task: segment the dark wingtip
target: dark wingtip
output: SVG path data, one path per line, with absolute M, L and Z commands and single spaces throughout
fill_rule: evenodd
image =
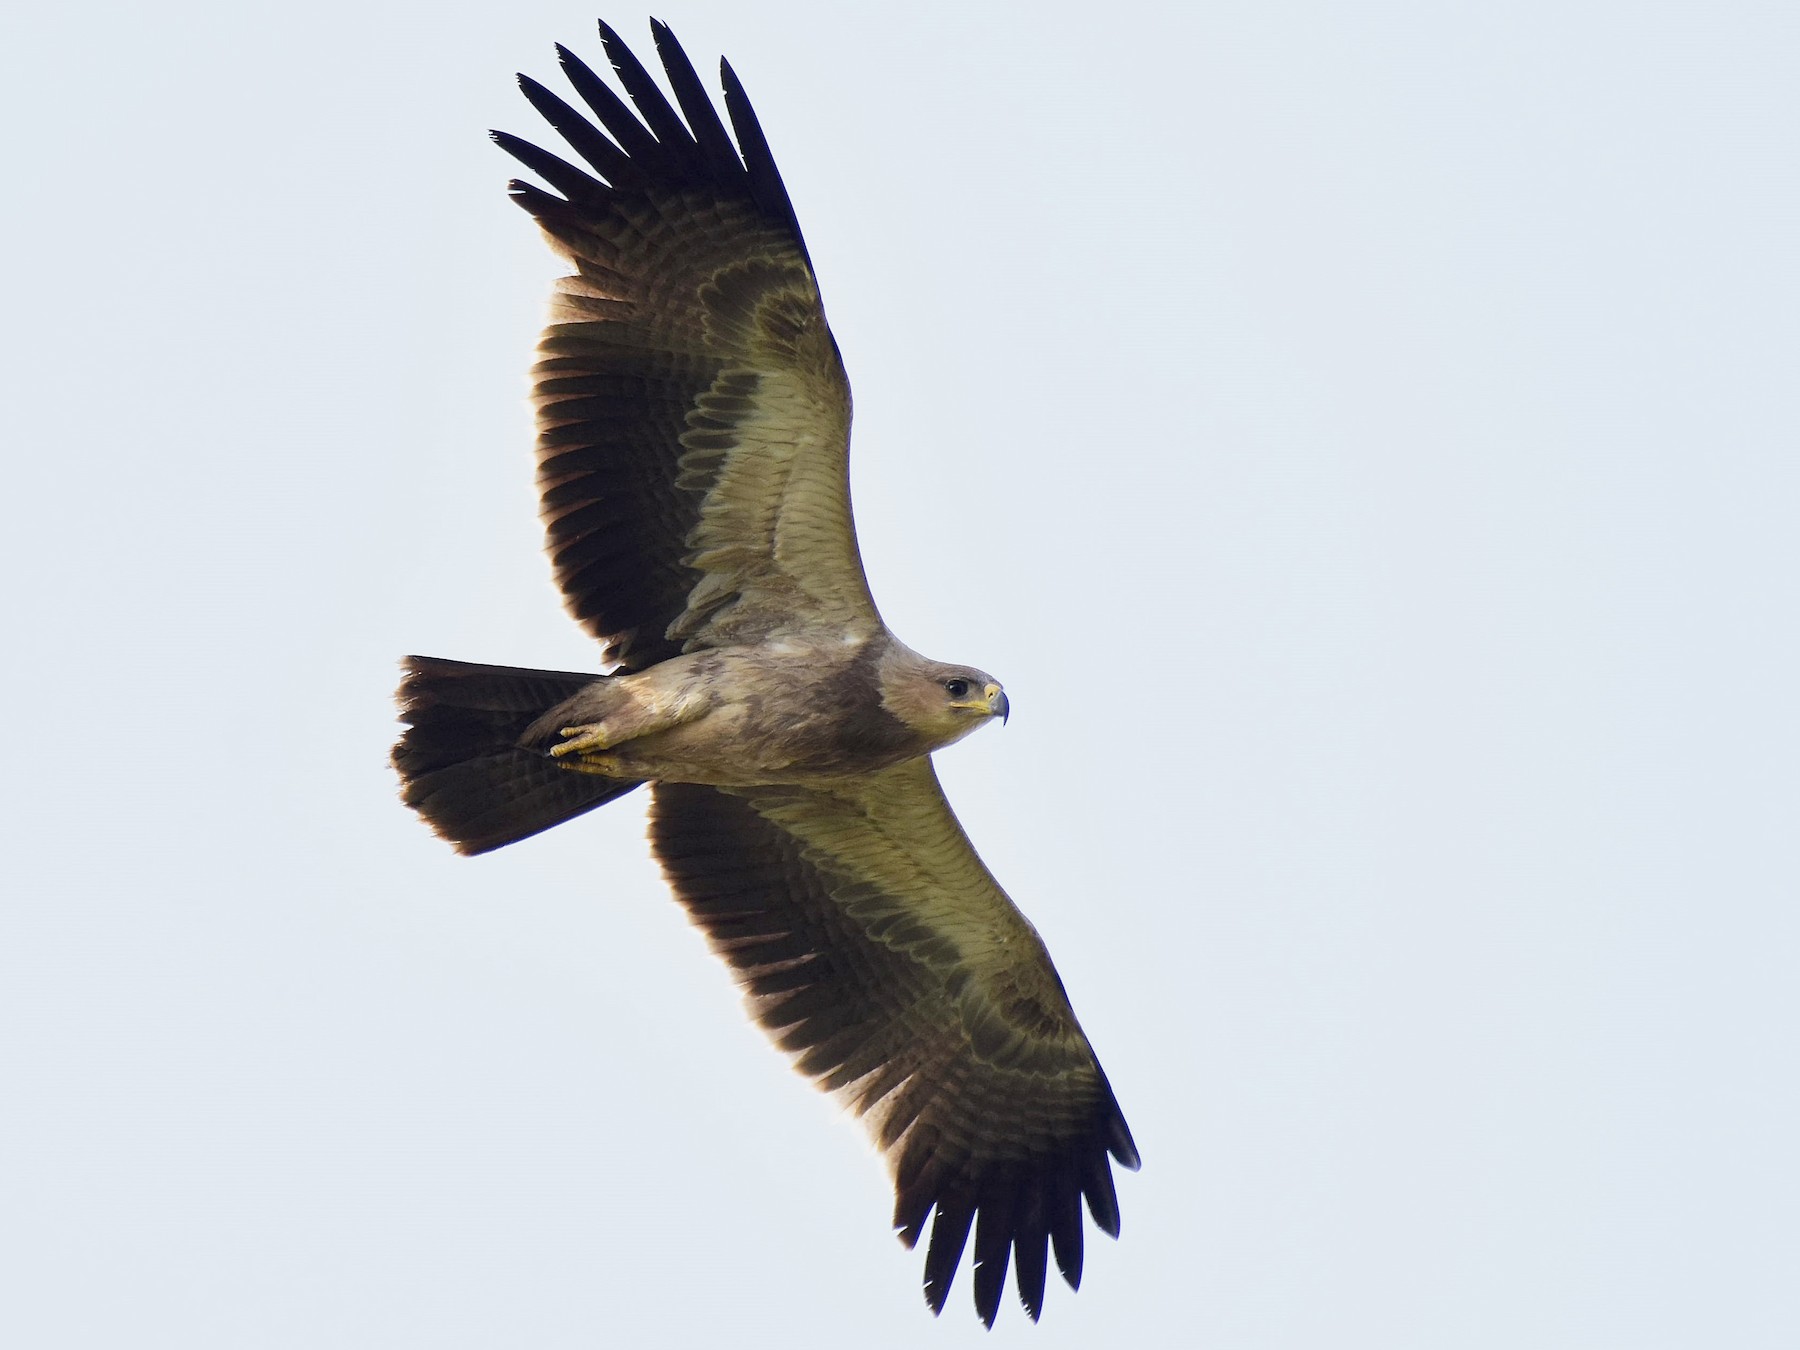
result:
M 1013 1263 L 1017 1290 L 1021 1304 L 1030 1318 L 1037 1322 L 1042 1309 L 1047 1275 L 1049 1230 L 1045 1199 L 1045 1183 L 1042 1178 L 1033 1178 L 1023 1196 L 1017 1219 L 1017 1229 L 1013 1237 Z
M 914 1248 L 931 1219 L 926 1255 L 924 1289 L 927 1305 L 939 1311 L 948 1301 L 951 1280 L 973 1233 L 971 1272 L 976 1312 L 989 1327 L 996 1320 L 1010 1266 L 1019 1301 L 1034 1323 L 1042 1316 L 1051 1252 L 1059 1272 L 1071 1288 L 1079 1288 L 1083 1272 L 1086 1223 L 1091 1219 L 1098 1230 L 1116 1239 L 1120 1230 L 1120 1213 L 1109 1154 L 1135 1164 L 1137 1152 L 1109 1094 L 1095 1104 L 1089 1133 L 1070 1140 L 1059 1153 L 1022 1162 L 991 1162 L 977 1169 L 944 1153 L 935 1134 L 913 1136 L 896 1163 L 894 1229 L 904 1245 Z
M 1117 1239 L 1120 1229 L 1120 1213 L 1110 1167 L 1104 1155 L 1096 1154 L 1088 1159 L 1084 1168 L 1085 1174 L 1082 1187 L 1090 1214 L 1096 1226 L 1108 1236 Z
M 721 57 L 720 74 L 725 106 L 733 127 L 743 163 L 758 205 L 774 219 L 786 224 L 810 267 L 811 262 L 792 202 L 757 116 L 740 79 L 728 61 Z
M 1049 1215 L 1051 1244 L 1057 1268 L 1070 1288 L 1079 1289 L 1083 1268 L 1084 1242 L 1078 1185 L 1071 1176 L 1061 1181 L 1052 1197 L 1053 1212 Z
M 926 1301 L 934 1314 L 940 1313 L 945 1305 L 964 1251 L 975 1214 L 975 1206 L 967 1201 L 945 1203 L 940 1199 L 934 1221 L 925 1263 L 923 1290 Z
M 1122 1116 L 1115 1113 L 1109 1125 L 1107 1151 L 1119 1165 L 1130 1171 L 1138 1171 L 1141 1167 L 1141 1156 L 1127 1125 Z
M 982 1323 L 992 1328 L 1005 1288 L 1013 1239 L 1014 1221 L 1013 1183 L 1010 1179 L 998 1194 L 985 1197 L 976 1226 L 973 1271 L 974 1302 Z

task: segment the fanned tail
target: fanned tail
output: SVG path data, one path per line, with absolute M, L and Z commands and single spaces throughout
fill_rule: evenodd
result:
M 404 730 L 391 758 L 403 782 L 403 798 L 433 829 L 464 855 L 486 852 L 530 836 L 617 798 L 638 786 L 638 781 L 609 779 L 565 770 L 539 750 L 521 748 L 519 738 L 540 715 L 602 677 L 594 675 L 477 664 L 410 655 L 402 663 L 405 674 L 397 694 Z

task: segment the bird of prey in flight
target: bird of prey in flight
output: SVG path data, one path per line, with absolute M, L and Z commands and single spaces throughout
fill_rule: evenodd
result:
M 860 1116 L 893 1173 L 897 1234 L 911 1248 L 932 1219 L 923 1276 L 927 1304 L 941 1311 L 972 1230 L 974 1304 L 991 1326 L 1011 1263 L 1024 1309 L 1040 1315 L 1050 1252 L 1071 1287 L 1083 1268 L 1083 1200 L 1097 1227 L 1116 1237 L 1120 1222 L 1109 1160 L 1136 1169 L 1139 1153 L 1039 936 L 981 862 L 942 793 L 929 756 L 1009 711 L 1001 684 L 979 668 L 922 657 L 885 628 L 861 570 L 847 486 L 851 393 L 792 204 L 741 83 L 720 63 L 729 131 L 668 27 L 651 25 L 673 102 L 609 26 L 600 35 L 623 97 L 565 48 L 560 63 L 585 112 L 527 77 L 522 91 L 586 168 L 502 132 L 494 139 L 551 189 L 515 180 L 508 188 L 572 271 L 557 283 L 533 370 L 538 488 L 549 553 L 568 610 L 604 646 L 608 675 L 542 671 L 410 656 L 399 695 L 405 728 L 393 754 L 407 803 L 463 854 L 483 853 L 534 834 L 649 784 L 651 844 L 675 895 L 741 984 L 752 1016 L 801 1071 Z

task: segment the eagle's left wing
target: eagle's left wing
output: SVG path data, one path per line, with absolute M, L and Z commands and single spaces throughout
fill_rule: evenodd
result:
M 656 45 L 675 97 L 673 104 L 611 27 L 600 29 L 624 98 L 566 49 L 561 62 L 588 114 L 528 78 L 520 81 L 529 99 L 589 166 L 584 170 L 517 137 L 496 132 L 497 142 L 556 190 L 514 181 L 510 190 L 573 269 L 556 287 L 534 370 L 540 507 L 556 577 L 569 609 L 626 669 L 645 669 L 686 649 L 763 641 L 787 625 L 822 628 L 865 638 L 881 630 L 858 554 L 848 495 L 849 387 L 789 197 L 749 102 L 727 65 L 722 76 L 735 142 L 668 27 L 653 22 Z
M 1116 1101 L 1038 936 L 982 865 L 944 798 L 929 760 L 918 759 L 831 792 L 789 787 L 726 789 L 663 782 L 654 786 L 651 839 L 673 888 L 715 949 L 734 967 L 755 1018 L 801 1069 L 863 1117 L 895 1176 L 897 1229 L 911 1247 L 936 1209 L 925 1266 L 925 1294 L 934 1311 L 941 1309 L 973 1225 L 975 1302 L 984 1322 L 994 1319 L 1011 1254 L 1021 1301 L 1034 1319 L 1041 1308 L 1050 1244 L 1069 1284 L 1078 1284 L 1082 1260 L 1082 1197 L 1099 1228 L 1116 1237 L 1119 1217 L 1108 1158 L 1135 1169 L 1138 1155 Z

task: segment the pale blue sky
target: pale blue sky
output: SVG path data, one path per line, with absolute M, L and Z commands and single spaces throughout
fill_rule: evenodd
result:
M 701 69 L 728 53 L 754 98 L 805 227 L 857 395 L 855 487 L 865 558 L 886 618 L 916 648 L 997 672 L 1016 715 L 939 758 L 951 797 L 986 859 L 1045 936 L 1143 1149 L 1144 1171 L 1121 1179 L 1122 1241 L 1093 1240 L 1083 1292 L 1054 1287 L 1035 1330 L 1009 1298 L 990 1337 L 969 1310 L 966 1270 L 937 1325 L 918 1298 L 919 1261 L 887 1235 L 887 1178 L 858 1133 L 768 1050 L 654 872 L 635 801 L 484 860 L 457 860 L 398 805 L 385 760 L 401 653 L 581 669 L 597 652 L 562 615 L 537 546 L 523 373 L 554 263 L 501 188 L 511 169 L 484 129 L 542 134 L 511 73 L 554 77 L 554 41 L 597 52 L 587 4 L 40 6 L 0 35 L 8 148 L 5 525 L 8 875 L 0 935 L 0 1342 L 21 1347 L 509 1347 L 1006 1344 L 1402 1350 L 1793 1345 L 1800 1334 L 1799 856 L 1800 20 L 1790 6 L 1729 4 L 666 5 Z M 643 14 L 607 14 L 640 44 Z

